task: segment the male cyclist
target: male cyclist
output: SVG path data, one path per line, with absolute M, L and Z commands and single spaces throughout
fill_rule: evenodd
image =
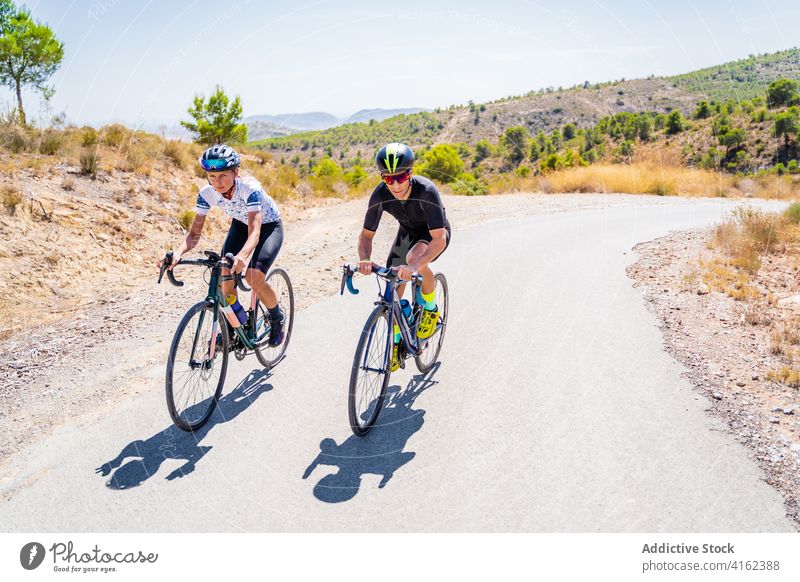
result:
M 277 347 L 284 339 L 283 325 L 285 318 L 278 304 L 277 296 L 266 280 L 266 274 L 276 258 L 282 245 L 284 233 L 279 211 L 273 199 L 267 195 L 259 182 L 253 178 L 239 178 L 240 155 L 228 145 L 216 145 L 207 149 L 198 160 L 205 171 L 209 185 L 200 190 L 196 203 L 196 216 L 185 239 L 174 255 L 170 271 L 184 254 L 196 246 L 200 238 L 206 216 L 212 206 L 220 206 L 233 219 L 222 249 L 222 255 L 234 253 L 233 272 L 240 273 L 249 266 L 245 277 L 248 283 L 268 310 L 271 328 L 268 344 Z M 222 290 L 226 296 L 236 293 L 234 281 L 222 281 Z M 230 270 L 223 268 L 222 275 L 230 275 Z
M 423 339 L 430 337 L 435 330 L 438 319 L 438 309 L 434 297 L 435 285 L 434 274 L 428 265 L 441 255 L 449 244 L 451 230 L 440 195 L 434 184 L 426 178 L 413 175 L 414 153 L 406 144 L 390 143 L 381 148 L 376 155 L 375 162 L 382 179 L 371 195 L 358 244 L 359 261 L 358 272 L 370 275 L 372 267 L 371 257 L 373 240 L 384 211 L 390 214 L 399 222 L 399 229 L 386 263 L 387 267 L 395 268 L 400 279 L 408 281 L 414 272 L 423 276 L 421 292 L 424 303 L 424 309 L 418 330 L 418 338 Z M 401 336 L 399 326 L 395 323 L 392 372 L 399 367 L 398 349 Z M 398 287 L 398 296 L 403 296 L 405 285 Z

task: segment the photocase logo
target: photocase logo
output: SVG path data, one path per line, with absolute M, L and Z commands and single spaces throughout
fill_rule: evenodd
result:
M 23 568 L 27 570 L 33 570 L 40 566 L 45 557 L 45 549 L 43 545 L 37 542 L 30 542 L 23 546 L 20 553 L 20 562 Z

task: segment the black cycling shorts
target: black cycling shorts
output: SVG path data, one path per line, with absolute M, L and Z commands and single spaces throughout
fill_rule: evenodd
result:
M 431 242 L 432 238 L 429 232 L 415 231 L 410 231 L 401 227 L 398 231 L 387 260 L 386 267 L 395 267 L 406 264 L 408 254 L 411 249 L 416 243 L 421 241 L 427 244 Z M 449 246 L 451 231 L 450 227 L 446 227 L 446 244 L 444 249 L 435 257 L 430 262 L 435 261 Z
M 280 221 L 261 224 L 259 240 L 256 246 L 249 264 L 249 268 L 254 268 L 266 274 L 276 259 L 282 245 L 284 236 L 282 222 Z M 223 246 L 222 255 L 229 253 L 237 254 L 244 246 L 248 237 L 248 226 L 237 220 L 233 220 Z

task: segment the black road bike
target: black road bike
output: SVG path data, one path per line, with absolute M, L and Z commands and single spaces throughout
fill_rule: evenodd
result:
M 412 293 L 413 301 L 410 319 L 403 315 L 396 287 L 408 281 L 400 280 L 392 269 L 373 265 L 372 271 L 379 280 L 379 296 L 374 308 L 365 324 L 358 342 L 351 372 L 348 403 L 350 424 L 354 434 L 364 437 L 374 425 L 382 406 L 391 374 L 392 352 L 394 340 L 393 326 L 397 322 L 402 338 L 398 347 L 398 357 L 401 367 L 405 368 L 405 360 L 413 357 L 420 372 L 426 373 L 434 366 L 441 351 L 449 315 L 448 288 L 445 276 L 441 273 L 435 274 L 435 301 L 439 311 L 438 319 L 434 332 L 428 339 L 418 339 L 417 334 L 424 303 L 421 298 L 422 275 L 412 275 Z M 357 269 L 354 265 L 344 265 L 340 293 L 343 294 L 345 287 L 353 294 L 360 292 L 353 286 L 352 278 Z M 380 280 L 386 283 L 381 291 Z

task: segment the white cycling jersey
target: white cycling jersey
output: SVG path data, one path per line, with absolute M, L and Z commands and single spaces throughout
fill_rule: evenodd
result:
M 226 199 L 210 185 L 203 188 L 198 194 L 196 205 L 196 211 L 198 215 L 207 215 L 212 206 L 219 206 L 232 218 L 246 224 L 248 223 L 247 216 L 248 212 L 260 211 L 262 224 L 280 221 L 280 213 L 275 202 L 264 190 L 260 183 L 252 177 L 242 178 L 236 177 L 234 191 L 230 200 Z

